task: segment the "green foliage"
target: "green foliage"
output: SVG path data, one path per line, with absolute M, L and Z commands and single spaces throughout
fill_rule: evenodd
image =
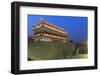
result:
M 88 52 L 87 45 L 80 45 L 79 48 L 79 54 L 87 54 Z

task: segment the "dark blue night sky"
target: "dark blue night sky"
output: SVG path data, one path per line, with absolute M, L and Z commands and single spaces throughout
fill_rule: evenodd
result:
M 39 23 L 41 18 L 42 18 L 48 22 L 62 28 L 69 33 L 69 39 L 73 40 L 75 42 L 80 42 L 78 43 L 85 41 L 87 41 L 88 27 L 88 17 L 84 17 L 74 16 L 58 16 L 44 15 L 30 15 L 26 16 L 28 17 L 28 36 L 30 36 L 30 37 L 34 35 L 32 34 L 34 34 L 32 30 L 33 26 L 34 25 Z

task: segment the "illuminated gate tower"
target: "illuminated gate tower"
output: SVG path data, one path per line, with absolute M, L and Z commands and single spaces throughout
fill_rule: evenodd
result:
M 59 27 L 49 23 L 46 21 L 42 19 L 41 19 L 39 24 L 36 24 L 33 29 L 34 33 L 34 38 L 33 36 L 34 41 L 49 41 L 47 42 L 57 41 L 66 43 L 68 39 L 68 35 L 67 32 L 63 31 L 65 30 Z

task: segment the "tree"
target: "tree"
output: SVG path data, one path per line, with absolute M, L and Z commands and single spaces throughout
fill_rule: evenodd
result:
M 79 47 L 79 43 L 75 43 L 75 48 L 72 54 L 73 55 L 77 55 Z

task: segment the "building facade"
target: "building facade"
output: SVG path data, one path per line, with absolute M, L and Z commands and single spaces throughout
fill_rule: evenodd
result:
M 49 41 L 47 42 L 57 41 L 66 43 L 68 39 L 68 33 L 64 31 L 65 30 L 59 27 L 49 23 L 46 21 L 42 19 L 41 19 L 39 24 L 33 26 L 35 27 L 33 28 L 34 34 L 34 38 L 33 36 L 34 41 Z

